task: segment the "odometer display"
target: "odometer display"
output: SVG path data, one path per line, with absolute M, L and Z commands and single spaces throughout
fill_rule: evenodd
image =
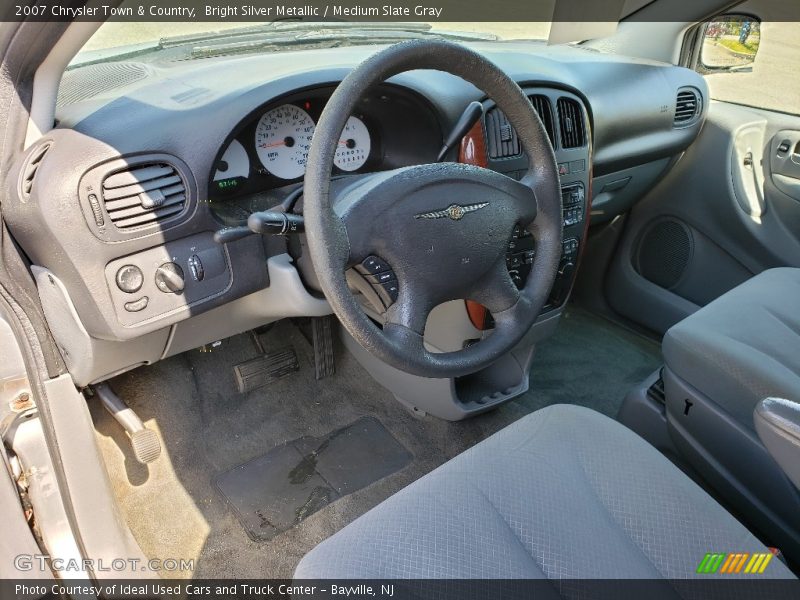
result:
M 255 135 L 256 152 L 262 164 L 271 174 L 283 179 L 294 179 L 304 176 L 307 159 L 315 124 L 309 114 L 298 106 L 287 104 L 271 110 L 263 115 L 256 126 Z

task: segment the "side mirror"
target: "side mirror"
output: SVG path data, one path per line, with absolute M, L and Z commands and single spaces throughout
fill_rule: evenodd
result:
M 705 24 L 699 56 L 698 66 L 700 71 L 707 73 L 747 71 L 751 70 L 760 44 L 760 22 L 753 17 L 742 15 L 726 15 L 717 18 Z

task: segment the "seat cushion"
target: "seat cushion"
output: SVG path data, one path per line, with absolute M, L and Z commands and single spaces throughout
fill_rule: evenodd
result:
M 779 268 L 765 271 L 730 291 L 674 326 L 667 332 L 662 347 L 665 363 L 672 372 L 717 404 L 747 428 L 754 431 L 753 412 L 758 401 L 771 396 L 800 400 L 800 268 Z
M 586 408 L 556 404 L 525 417 L 413 483 L 320 544 L 300 561 L 295 573 L 296 578 L 537 578 L 560 579 L 639 578 L 693 578 L 702 559 L 709 552 L 765 552 L 764 546 L 701 489 L 645 441 L 619 423 Z M 781 562 L 773 559 L 764 576 L 792 577 Z

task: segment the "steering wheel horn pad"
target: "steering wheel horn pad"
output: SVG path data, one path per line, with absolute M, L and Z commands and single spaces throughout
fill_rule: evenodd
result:
M 533 324 L 551 289 L 561 252 L 561 200 L 554 154 L 541 122 L 520 87 L 483 56 L 456 44 L 435 40 L 416 40 L 391 46 L 368 59 L 347 76 L 332 95 L 316 125 L 307 164 L 304 198 L 304 211 L 309 250 L 321 286 L 339 320 L 359 344 L 389 365 L 418 376 L 452 378 L 482 369 L 514 347 Z M 330 177 L 338 138 L 359 97 L 372 86 L 397 73 L 418 68 L 438 69 L 458 75 L 485 91 L 507 115 L 532 163 L 521 182 L 485 168 L 453 163 L 426 164 L 340 180 L 332 187 Z M 429 352 L 422 342 L 427 315 L 437 304 L 456 299 L 472 299 L 486 306 L 495 318 L 495 329 L 486 339 L 463 350 L 444 353 Z M 347 285 L 345 271 L 372 254 L 387 261 L 397 276 L 399 296 L 387 311 L 387 322 L 382 329 L 368 318 Z M 508 274 L 504 255 L 512 232 L 518 223 L 533 233 L 537 251 L 526 286 L 519 292 Z

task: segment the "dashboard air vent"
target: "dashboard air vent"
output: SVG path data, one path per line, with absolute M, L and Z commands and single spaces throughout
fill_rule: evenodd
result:
M 552 145 L 555 145 L 554 124 L 554 120 L 551 105 L 549 99 L 543 95 L 534 95 L 529 97 L 530 100 L 535 110 L 539 116 L 544 126 L 545 130 Z
M 516 133 L 504 113 L 495 107 L 489 111 L 486 116 L 486 132 L 488 145 L 489 155 L 491 159 L 505 158 L 519 155 L 521 151 L 519 140 Z
M 21 179 L 21 194 L 24 199 L 30 198 L 32 191 L 35 178 L 39 168 L 46 154 L 52 146 L 52 142 L 45 142 L 36 148 L 28 157 L 22 170 Z
M 486 115 L 486 132 L 490 159 L 495 159 L 512 157 L 521 155 L 521 146 L 516 132 L 511 125 L 504 113 L 497 108 L 493 108 Z M 546 132 L 552 144 L 554 143 L 554 126 L 553 115 L 550 103 L 547 97 L 543 95 L 533 95 L 529 97 L 534 109 L 538 114 L 543 123 Z
M 682 127 L 690 125 L 695 122 L 701 113 L 702 105 L 698 92 L 691 88 L 682 88 L 677 95 L 675 112 L 673 122 L 673 127 Z
M 581 107 L 577 101 L 563 97 L 558 99 L 557 104 L 557 108 L 560 127 L 561 144 L 564 149 L 583 147 L 586 143 L 586 134 Z
M 164 163 L 151 163 L 133 167 L 108 175 L 102 182 L 102 194 L 105 207 L 111 221 L 120 229 L 129 229 L 158 222 L 180 214 L 186 205 L 186 185 L 174 166 Z

